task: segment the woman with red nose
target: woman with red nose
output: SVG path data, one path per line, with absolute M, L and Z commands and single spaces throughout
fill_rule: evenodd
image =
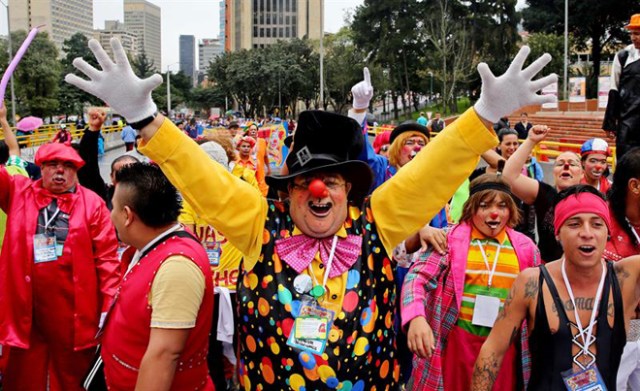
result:
M 434 251 L 432 247 L 411 266 L 403 287 L 401 314 L 403 325 L 407 330 L 408 347 L 415 355 L 413 373 L 406 389 L 417 390 L 469 390 L 474 364 L 481 347 L 492 327 L 518 273 L 526 268 L 537 265 L 540 259 L 538 249 L 530 238 L 512 229 L 518 222 L 520 215 L 509 185 L 500 177 L 494 174 L 484 174 L 471 182 L 469 198 L 464 206 L 460 223 L 447 229 L 447 252 L 443 254 Z M 520 360 L 517 351 L 527 351 L 526 334 L 524 339 L 515 334 L 508 354 L 510 358 L 505 360 L 495 389 L 506 390 L 522 389 L 517 372 Z M 522 343 L 521 350 L 516 347 L 518 343 Z
M 528 205 L 533 205 L 535 210 L 538 244 L 543 262 L 549 262 L 560 258 L 563 252 L 562 248 L 556 239 L 553 223 L 554 215 L 554 201 L 557 193 L 569 187 L 580 183 L 584 174 L 580 156 L 573 152 L 568 151 L 562 153 L 556 157 L 553 168 L 554 186 L 538 180 L 522 175 L 522 169 L 529 156 L 537 144 L 544 140 L 548 133 L 549 127 L 542 125 L 536 125 L 530 130 L 527 138 L 506 162 L 503 173 L 503 177 L 511 186 L 514 195 Z

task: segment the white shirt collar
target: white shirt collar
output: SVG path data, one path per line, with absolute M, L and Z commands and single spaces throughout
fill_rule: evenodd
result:
M 176 223 L 175 225 L 163 232 L 153 239 L 148 243 L 143 248 L 136 251 L 131 262 L 128 266 L 127 273 L 138 263 L 140 259 L 142 254 L 155 244 L 170 234 L 183 228 L 180 223 Z

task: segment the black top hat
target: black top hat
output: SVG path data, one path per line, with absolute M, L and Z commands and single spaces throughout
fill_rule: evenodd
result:
M 344 176 L 347 182 L 351 183 L 350 200 L 357 204 L 361 203 L 369 191 L 373 182 L 373 173 L 366 162 L 356 160 L 362 151 L 364 143 L 361 127 L 355 120 L 342 115 L 321 111 L 305 111 L 300 114 L 293 140 L 293 148 L 285 160 L 290 174 L 281 176 L 267 176 L 266 183 L 277 190 L 287 192 L 287 187 L 290 181 L 296 176 L 321 170 L 337 172 Z
M 392 144 L 395 139 L 402 133 L 409 131 L 415 131 L 424 134 L 429 141 L 430 137 L 430 133 L 427 127 L 423 126 L 414 121 L 406 121 L 394 128 L 390 136 L 390 144 Z

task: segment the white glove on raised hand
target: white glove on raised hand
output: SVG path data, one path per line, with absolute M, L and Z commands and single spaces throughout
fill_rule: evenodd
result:
M 89 78 L 89 81 L 72 74 L 66 74 L 65 81 L 97 97 L 107 103 L 114 111 L 123 116 L 130 123 L 139 121 L 152 115 L 158 110 L 151 96 L 151 91 L 164 82 L 158 73 L 144 80 L 137 77 L 134 73 L 130 65 L 125 52 L 121 44 L 116 38 L 111 38 L 110 43 L 114 54 L 115 62 L 113 62 L 96 39 L 89 40 L 89 46 L 102 70 L 96 69 L 81 58 L 74 59 L 73 64 L 76 68 Z
M 555 102 L 558 98 L 553 95 L 539 95 L 535 93 L 548 85 L 557 82 L 557 75 L 552 74 L 537 80 L 531 80 L 547 64 L 551 61 L 551 56 L 547 53 L 541 56 L 528 67 L 523 70 L 524 63 L 530 51 L 529 46 L 523 46 L 518 53 L 507 70 L 503 75 L 496 78 L 486 63 L 480 63 L 477 68 L 482 80 L 482 88 L 480 98 L 474 106 L 476 113 L 481 117 L 493 123 L 497 122 L 500 118 L 508 115 L 522 107 L 530 105 Z
M 371 84 L 371 80 L 369 71 L 367 67 L 363 68 L 364 80 L 360 82 L 353 86 L 351 90 L 353 97 L 353 109 L 365 109 L 369 107 L 369 104 L 373 96 L 373 88 Z

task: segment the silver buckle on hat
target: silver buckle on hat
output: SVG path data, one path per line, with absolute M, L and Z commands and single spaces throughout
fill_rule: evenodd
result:
M 301 167 L 302 166 L 303 166 L 312 160 L 312 156 L 307 146 L 305 146 L 296 153 L 297 160 Z

